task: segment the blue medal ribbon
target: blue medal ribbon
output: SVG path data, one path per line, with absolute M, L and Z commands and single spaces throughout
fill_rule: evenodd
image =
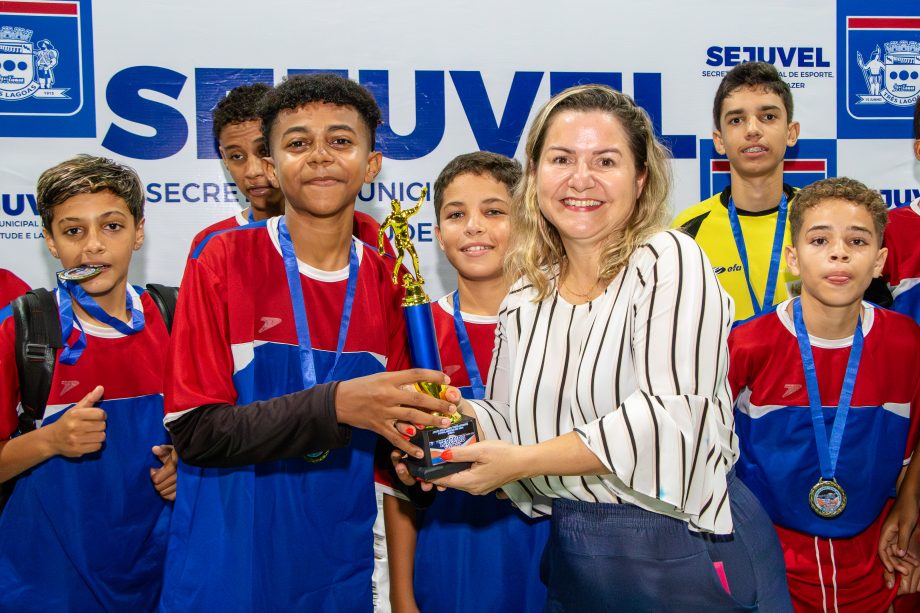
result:
M 64 281 L 58 278 L 58 285 L 59 309 L 64 347 L 59 358 L 61 364 L 73 365 L 78 361 L 86 347 L 86 336 L 82 326 L 73 311 L 73 300 L 77 302 L 85 312 L 95 319 L 113 328 L 124 335 L 131 335 L 143 330 L 145 326 L 145 320 L 143 312 L 138 308 L 134 307 L 130 292 L 126 292 L 126 312 L 130 312 L 132 320 L 130 324 L 110 315 L 96 303 L 94 299 L 75 281 Z M 70 344 L 69 340 L 75 326 L 80 333 L 76 341 Z
M 249 207 L 248 216 L 248 222 L 251 223 L 255 222 L 256 220 L 254 219 L 252 206 Z
M 485 399 L 485 390 L 468 334 L 462 317 L 460 304 L 459 289 L 453 293 L 453 316 L 455 332 L 458 340 L 465 366 L 470 382 L 474 399 Z
M 279 242 L 284 263 L 289 291 L 291 297 L 300 357 L 302 378 L 304 389 L 311 389 L 317 382 L 316 369 L 299 269 L 295 251 L 287 226 L 285 217 L 281 216 L 278 226 Z M 359 265 L 354 242 L 352 239 L 349 256 L 349 268 L 346 292 L 340 324 L 335 357 L 333 363 L 322 382 L 328 382 L 334 372 L 345 345 L 355 296 Z M 304 459 L 310 462 L 321 462 L 328 454 L 328 450 L 305 454 Z
M 830 481 L 834 479 L 838 457 L 850 407 L 864 342 L 861 317 L 857 321 L 840 396 L 829 442 L 828 440 L 814 359 L 808 333 L 804 323 L 800 299 L 796 298 L 793 302 L 793 318 L 804 370 L 811 414 L 822 479 Z
M 284 215 L 278 223 L 278 234 L 293 310 L 298 343 L 304 389 L 308 389 L 317 384 L 316 369 L 307 316 L 297 259 Z M 359 265 L 354 240 L 352 239 L 349 257 L 349 268 L 346 292 L 342 313 L 335 357 L 332 365 L 321 383 L 325 383 L 330 380 L 344 348 L 353 307 L 356 289 Z
M 741 264 L 749 292 L 755 317 L 761 315 L 765 309 L 771 308 L 773 304 L 783 246 L 788 206 L 788 201 L 784 192 L 779 205 L 769 268 L 762 305 L 758 300 L 750 278 L 749 263 L 743 235 L 736 207 L 733 198 L 729 197 L 728 210 L 728 215 L 735 243 L 741 259 Z

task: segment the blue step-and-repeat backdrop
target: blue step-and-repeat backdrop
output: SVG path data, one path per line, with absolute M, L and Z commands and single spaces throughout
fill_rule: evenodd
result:
M 920 195 L 920 168 L 912 153 L 912 109 L 920 88 L 920 5 L 914 0 L 859 1 L 737 0 L 542 3 L 533 1 L 424 3 L 403 0 L 336 3 L 272 0 L 254 3 L 97 0 L 0 0 L 0 263 L 37 287 L 51 284 L 56 262 L 46 253 L 34 197 L 35 180 L 43 169 L 79 152 L 105 155 L 136 167 L 147 187 L 147 243 L 134 262 L 132 281 L 178 284 L 189 242 L 198 230 L 245 207 L 219 160 L 210 125 L 210 111 L 227 90 L 246 82 L 278 82 L 288 74 L 333 71 L 361 82 L 375 94 L 385 117 L 377 139 L 385 158 L 382 173 L 360 193 L 358 208 L 382 220 L 392 198 L 415 200 L 447 161 L 458 154 L 482 148 L 520 158 L 529 121 L 548 96 L 578 82 L 603 82 L 629 93 L 647 110 L 674 153 L 673 206 L 676 212 L 723 188 L 728 180 L 727 162 L 712 150 L 711 104 L 719 79 L 733 66 L 752 59 L 772 62 L 793 88 L 796 119 L 802 123 L 800 143 L 786 155 L 787 182 L 800 186 L 836 174 L 854 176 L 880 191 L 890 206 L 902 206 Z M 414 220 L 413 229 L 432 296 L 442 295 L 453 285 L 452 274 L 435 245 L 433 212 L 430 206 Z

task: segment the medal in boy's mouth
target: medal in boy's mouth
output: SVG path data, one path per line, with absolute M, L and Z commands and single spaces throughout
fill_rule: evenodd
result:
M 63 281 L 75 281 L 80 282 L 94 277 L 100 274 L 111 266 L 104 264 L 84 264 L 59 271 L 56 275 Z

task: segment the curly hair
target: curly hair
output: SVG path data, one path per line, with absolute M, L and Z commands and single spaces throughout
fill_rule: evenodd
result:
M 367 89 L 355 82 L 333 74 L 319 74 L 317 75 L 296 75 L 288 78 L 265 95 L 259 108 L 265 145 L 270 147 L 270 137 L 274 122 L 282 111 L 297 109 L 313 102 L 326 103 L 354 108 L 368 129 L 372 150 L 374 146 L 377 125 L 381 123 L 382 113 L 373 96 Z
M 789 218 L 791 241 L 795 243 L 802 229 L 805 212 L 829 199 L 837 199 L 846 201 L 865 208 L 872 217 L 879 244 L 881 244 L 882 237 L 888 221 L 888 212 L 884 201 L 880 194 L 858 181 L 847 177 L 837 177 L 817 181 L 798 191 L 795 198 L 790 205 Z
M 736 90 L 743 87 L 761 88 L 780 97 L 782 101 L 787 114 L 787 121 L 791 122 L 793 118 L 793 99 L 791 91 L 787 83 L 783 81 L 774 65 L 764 62 L 746 62 L 738 65 L 731 69 L 722 79 L 715 95 L 713 107 L 713 124 L 716 129 L 721 129 L 720 122 L 724 100 Z
M 478 151 L 457 156 L 447 164 L 437 177 L 434 186 L 434 200 L 435 218 L 439 223 L 441 209 L 443 205 L 444 192 L 455 179 L 462 175 L 470 174 L 480 176 L 487 175 L 506 186 L 509 192 L 513 192 L 522 175 L 521 164 L 515 160 L 499 154 L 485 151 Z
M 53 220 L 53 209 L 67 200 L 77 195 L 107 191 L 124 200 L 136 223 L 143 219 L 145 199 L 143 185 L 135 170 L 107 158 L 81 154 L 44 171 L 38 179 L 36 191 L 37 206 L 44 228 L 50 232 Z
M 537 301 L 544 299 L 553 291 L 555 271 L 564 273 L 567 256 L 558 230 L 548 222 L 540 210 L 537 193 L 537 168 L 547 134 L 556 115 L 565 112 L 587 112 L 598 111 L 609 114 L 618 120 L 626 133 L 637 173 L 647 172 L 646 183 L 622 231 L 613 233 L 608 237 L 602 253 L 598 276 L 601 281 L 609 281 L 626 265 L 633 252 L 654 234 L 666 228 L 670 215 L 668 200 L 671 182 L 668 149 L 657 140 L 649 115 L 628 96 L 605 85 L 584 85 L 570 88 L 556 95 L 539 111 L 530 129 L 525 148 L 527 163 L 525 175 L 515 191 L 511 214 L 512 232 L 505 268 L 507 275 L 515 278 L 523 274 L 534 287 Z
M 259 105 L 263 97 L 272 89 L 270 85 L 263 83 L 255 83 L 256 84 L 238 86 L 230 91 L 215 107 L 213 111 L 213 135 L 219 140 L 221 131 L 228 125 L 241 123 L 249 121 L 260 121 Z

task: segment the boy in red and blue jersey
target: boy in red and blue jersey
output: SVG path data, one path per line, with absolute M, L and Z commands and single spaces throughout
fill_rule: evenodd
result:
M 449 420 L 406 407 L 415 406 L 450 414 L 450 404 L 399 387 L 417 380 L 445 381 L 444 374 L 429 371 L 387 372 L 408 366 L 401 291 L 390 282 L 392 265 L 352 235 L 354 202 L 362 186 L 378 173 L 382 155 L 372 147 L 381 112 L 369 92 L 352 81 L 331 75 L 294 76 L 268 93 L 261 103 L 261 122 L 270 157 L 265 159 L 267 177 L 278 184 L 287 201 L 284 215 L 208 236 L 192 253 L 183 280 L 167 369 L 166 422 L 181 457 L 178 501 L 171 528 L 164 594 L 159 607 L 165 611 L 368 611 L 372 610 L 373 524 L 376 513 L 372 461 L 378 434 L 417 457 L 422 451 L 404 442 L 394 427 L 397 418 L 444 426 Z
M 479 497 L 455 490 L 439 491 L 430 507 L 417 513 L 407 501 L 386 495 L 384 504 L 390 562 L 391 602 L 394 611 L 463 611 L 469 608 L 471 588 L 486 596 L 486 611 L 537 611 L 542 609 L 547 595 L 539 576 L 539 561 L 548 536 L 549 520 L 528 518 L 505 499 L 493 496 Z M 478 152 L 458 156 L 443 169 L 435 183 L 436 238 L 452 266 L 457 270 L 458 289 L 431 305 L 443 369 L 465 398 L 482 398 L 491 363 L 499 307 L 509 288 L 503 273 L 503 261 L 508 241 L 511 194 L 522 173 L 518 162 L 494 153 Z M 405 480 L 405 465 L 397 464 L 397 470 Z M 451 577 L 447 582 L 433 577 Z
M 886 254 L 880 240 L 888 217 L 881 196 L 854 180 L 839 178 L 822 180 L 800 191 L 790 209 L 791 244 L 785 254 L 790 270 L 802 279 L 802 297 L 780 303 L 772 313 L 738 327 L 729 338 L 731 364 L 729 377 L 736 400 L 736 427 L 742 452 L 735 469 L 772 517 L 783 547 L 790 590 L 796 610 L 885 611 L 896 596 L 896 585 L 887 579 L 878 553 L 881 531 L 897 494 L 896 521 L 901 525 L 916 526 L 920 468 L 909 460 L 917 442 L 920 404 L 920 328 L 908 318 L 861 300 L 872 278 L 881 274 Z M 903 555 L 898 567 L 906 574 L 912 567 Z
M 11 306 L 0 313 L 0 482 L 16 478 L 15 487 L 0 518 L 0 590 L 5 611 L 143 611 L 155 609 L 161 590 L 171 501 L 175 498 L 175 457 L 162 424 L 163 369 L 169 336 L 158 309 L 147 293 L 126 283 L 131 256 L 144 241 L 143 185 L 133 170 L 103 158 L 79 155 L 44 172 L 37 183 L 37 202 L 49 251 L 66 268 L 96 266 L 100 272 L 82 281 L 60 279 L 56 293 L 64 347 L 53 352 L 55 363 L 45 410 L 34 426 L 18 422 L 17 407 L 21 400 L 16 358 L 18 345 Z

